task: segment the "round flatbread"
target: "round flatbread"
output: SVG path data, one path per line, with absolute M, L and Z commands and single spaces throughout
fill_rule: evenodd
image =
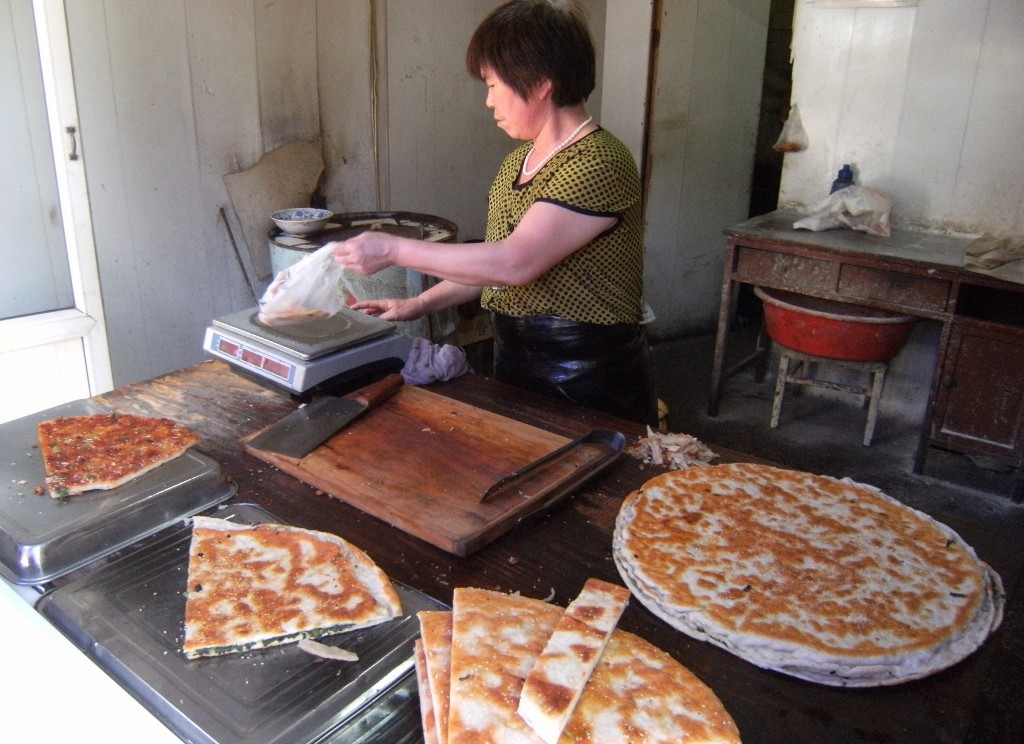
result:
M 888 685 L 922 677 L 950 666 L 975 651 L 1000 624 L 1005 600 L 1000 579 L 953 530 L 871 487 L 846 480 L 753 464 L 732 464 L 670 472 L 656 477 L 626 499 L 617 518 L 612 555 L 626 585 L 649 610 L 688 635 L 713 643 L 757 665 L 816 682 L 839 686 Z

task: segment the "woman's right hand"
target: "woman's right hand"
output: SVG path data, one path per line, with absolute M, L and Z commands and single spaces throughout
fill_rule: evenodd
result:
M 367 230 L 347 240 L 329 243 L 336 262 L 344 268 L 364 276 L 368 276 L 394 265 L 392 255 L 398 240 L 396 236 L 377 230 Z
M 417 297 L 403 299 L 387 299 L 358 301 L 350 305 L 351 309 L 358 310 L 386 321 L 410 321 L 419 319 L 426 313 L 421 300 Z

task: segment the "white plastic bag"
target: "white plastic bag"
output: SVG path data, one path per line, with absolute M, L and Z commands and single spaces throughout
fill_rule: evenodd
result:
M 794 223 L 794 229 L 808 229 L 814 231 L 822 231 L 844 226 L 856 230 L 887 238 L 890 234 L 890 223 L 891 201 L 888 195 L 880 190 L 854 185 L 836 191 L 814 206 L 812 214 Z
M 344 288 L 341 282 L 343 268 L 335 262 L 332 248 L 328 244 L 278 273 L 259 302 L 258 321 L 270 326 L 294 324 L 329 317 L 337 313 L 346 305 Z
M 802 123 L 798 108 L 795 104 L 791 108 L 779 137 L 773 147 L 776 151 L 784 153 L 792 153 L 806 150 L 809 145 L 808 137 Z

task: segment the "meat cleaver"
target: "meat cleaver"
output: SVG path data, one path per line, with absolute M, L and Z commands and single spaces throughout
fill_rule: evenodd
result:
M 302 458 L 365 412 L 385 402 L 401 388 L 404 382 L 401 374 L 394 373 L 345 397 L 327 396 L 318 398 L 285 416 L 249 441 L 249 446 L 258 449 L 296 458 Z

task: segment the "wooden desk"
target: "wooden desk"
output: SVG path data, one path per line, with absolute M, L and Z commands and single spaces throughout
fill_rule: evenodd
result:
M 1024 260 L 990 271 L 964 269 L 964 238 L 897 230 L 887 239 L 847 229 L 816 232 L 791 228 L 799 214 L 774 211 L 725 230 L 727 242 L 708 411 L 712 417 L 718 414 L 728 339 L 739 284 L 760 285 L 930 319 L 941 324 L 938 361 L 930 375 L 930 391 L 913 471 L 921 472 L 929 445 L 956 451 L 981 454 L 1004 460 L 1021 471 L 1024 460 Z M 1024 489 L 1024 476 L 1018 476 L 1017 499 Z
M 242 451 L 238 439 L 266 426 L 295 407 L 293 400 L 230 372 L 224 363 L 213 361 L 105 394 L 99 400 L 116 411 L 172 417 L 194 428 L 204 438 L 198 448 L 218 461 L 239 487 L 233 501 L 256 503 L 291 524 L 333 532 L 366 550 L 391 577 L 450 604 L 455 587 L 472 586 L 544 598 L 554 592 L 554 602 L 565 606 L 590 576 L 621 584 L 611 553 L 614 523 L 624 497 L 662 470 L 627 455 L 576 493 L 564 506 L 544 519 L 513 531 L 467 558 L 458 558 L 318 491 Z M 712 645 L 685 636 L 633 601 L 620 624 L 670 653 L 713 688 L 737 722 L 745 743 L 880 742 L 895 744 L 918 742 L 1018 742 L 1024 729 L 1019 703 L 1019 681 L 1024 662 L 1020 628 L 1024 614 L 1015 595 L 1022 557 L 1017 541 L 974 525 L 949 522 L 1002 577 L 1010 596 L 1004 626 L 978 651 L 951 669 L 916 682 L 878 689 L 836 689 L 760 669 Z M 571 437 L 597 427 L 616 428 L 626 434 L 628 445 L 643 433 L 640 426 L 517 389 L 478 375 L 467 375 L 454 381 L 429 386 L 434 392 Z M 737 452 L 715 447 L 725 461 L 749 459 Z

